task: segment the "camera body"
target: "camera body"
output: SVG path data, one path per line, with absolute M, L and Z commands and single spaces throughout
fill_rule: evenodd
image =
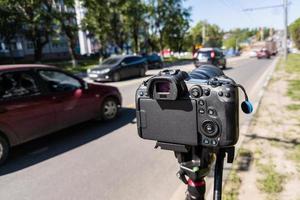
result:
M 136 93 L 136 101 L 138 134 L 142 138 L 170 144 L 176 144 L 190 146 L 202 146 L 210 148 L 220 148 L 229 147 L 235 145 L 239 137 L 239 98 L 238 89 L 234 81 L 223 74 L 213 74 L 208 76 L 193 71 L 191 74 L 178 70 L 165 70 L 141 84 Z

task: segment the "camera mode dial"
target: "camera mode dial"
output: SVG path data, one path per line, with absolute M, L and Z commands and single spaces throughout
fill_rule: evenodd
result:
M 190 93 L 191 97 L 196 98 L 198 98 L 202 96 L 203 95 L 203 91 L 201 87 L 199 86 L 194 86 L 190 89 Z

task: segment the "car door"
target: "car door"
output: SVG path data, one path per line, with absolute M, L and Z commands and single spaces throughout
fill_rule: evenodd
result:
M 128 78 L 133 76 L 134 74 L 133 66 L 132 65 L 133 57 L 126 57 L 126 59 L 125 57 L 121 63 L 121 70 L 122 70 L 121 74 L 122 78 Z
M 100 111 L 100 106 L 101 105 L 96 105 L 96 97 L 92 97 L 88 94 L 88 90 L 84 89 L 81 80 L 71 75 L 64 72 L 50 69 L 42 69 L 37 72 L 39 76 L 44 83 L 49 95 L 51 94 L 52 100 L 55 104 L 55 110 L 57 123 L 59 128 L 64 128 L 90 119 L 95 117 L 95 108 L 98 106 Z
M 133 65 L 132 63 L 133 76 L 139 76 L 141 71 L 141 68 L 145 67 L 144 66 L 143 62 L 143 58 L 137 57 L 133 57 Z
M 0 124 L 13 133 L 18 136 L 18 143 L 24 142 L 50 132 L 54 131 L 56 126 L 54 112 L 54 105 L 51 99 L 46 95 L 43 92 L 38 81 L 34 75 L 33 71 L 28 70 L 24 71 L 16 71 L 4 72 L 0 74 L 0 83 L 1 87 L 0 92 Z

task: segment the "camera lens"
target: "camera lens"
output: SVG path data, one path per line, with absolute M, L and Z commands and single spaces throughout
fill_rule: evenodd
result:
M 219 130 L 218 126 L 215 122 L 211 121 L 205 121 L 204 123 L 203 121 L 202 127 L 204 131 L 204 134 L 209 137 L 213 137 L 217 134 Z

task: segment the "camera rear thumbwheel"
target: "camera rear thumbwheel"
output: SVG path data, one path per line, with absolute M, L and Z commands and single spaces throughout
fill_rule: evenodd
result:
M 218 126 L 215 122 L 211 121 L 205 121 L 204 123 L 203 121 L 202 127 L 204 131 L 204 134 L 208 137 L 213 137 L 217 135 L 219 131 L 219 127 Z

